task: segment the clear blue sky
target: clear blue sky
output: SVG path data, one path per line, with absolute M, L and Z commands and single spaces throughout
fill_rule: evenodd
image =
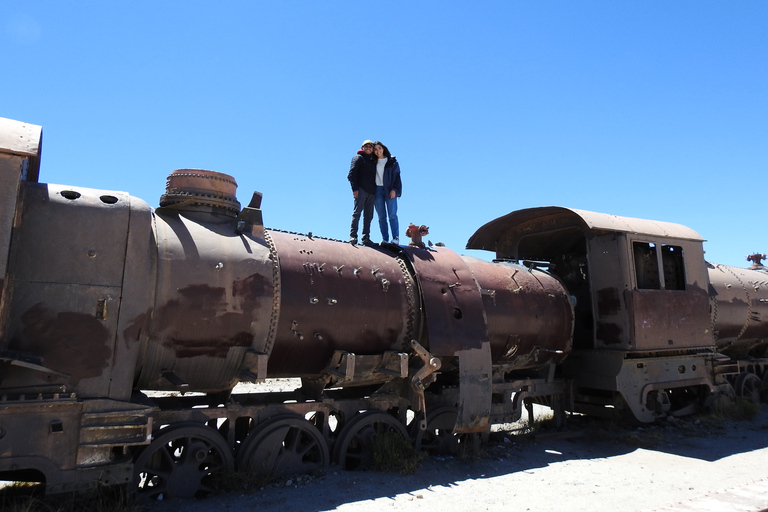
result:
M 0 116 L 44 126 L 41 181 L 128 192 L 156 207 L 170 171 L 180 168 L 206 168 L 235 176 L 240 201 L 247 204 L 254 189 L 262 192 L 266 226 L 346 240 L 353 200 L 346 176 L 351 158 L 364 139 L 382 139 L 400 160 L 404 185 L 399 217 L 402 227 L 411 222 L 430 226 L 430 238 L 463 253 L 468 238 L 484 223 L 519 208 L 554 205 L 680 223 L 703 235 L 709 261 L 745 267 L 747 253 L 768 251 L 765 190 L 768 167 L 768 1 L 417 1 L 399 2 L 295 1 L 0 1 L 0 45 L 4 59 L 0 93 Z M 380 239 L 374 219 L 374 240 Z

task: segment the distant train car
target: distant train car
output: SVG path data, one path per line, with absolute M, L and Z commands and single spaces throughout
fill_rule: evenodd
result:
M 716 390 L 732 389 L 755 400 L 763 388 L 766 333 L 761 321 L 768 306 L 764 273 L 706 264 L 698 234 L 682 226 L 552 207 L 515 212 L 481 227 L 467 247 L 495 251 L 498 260 L 490 262 L 419 244 L 362 247 L 327 238 L 264 228 L 259 193 L 243 208 L 237 200 L 235 178 L 209 170 L 181 169 L 171 173 L 157 209 L 126 193 L 41 183 L 39 177 L 42 128 L 0 118 L 0 477 L 44 482 L 48 492 L 70 491 L 101 483 L 125 485 L 147 498 L 204 495 L 216 473 L 235 470 L 275 476 L 312 471 L 334 463 L 346 469 L 364 468 L 372 462 L 373 436 L 392 431 L 425 450 L 453 450 L 470 434 L 484 435 L 492 425 L 516 420 L 535 402 L 551 406 L 560 425 L 566 412 L 629 413 L 642 422 L 691 411 Z M 275 377 L 295 379 L 302 386 L 288 390 L 253 387 L 232 393 L 238 383 L 260 383 Z

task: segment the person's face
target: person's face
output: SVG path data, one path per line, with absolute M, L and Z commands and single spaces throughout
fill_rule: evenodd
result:
M 382 146 L 377 144 L 374 148 L 373 151 L 377 158 L 383 158 L 384 151 Z
M 370 144 L 364 144 L 366 145 L 362 146 L 362 149 L 364 153 L 370 155 L 373 151 L 373 146 Z

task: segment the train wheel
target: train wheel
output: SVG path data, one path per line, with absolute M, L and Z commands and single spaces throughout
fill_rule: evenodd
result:
M 250 433 L 243 443 L 238 459 L 238 466 L 240 470 L 268 478 L 310 473 L 327 466 L 330 458 L 327 444 L 318 428 L 303 418 L 295 416 L 279 416 L 265 422 Z
M 216 430 L 197 423 L 187 422 L 169 426 L 159 431 L 154 441 L 141 452 L 136 459 L 134 470 L 134 483 L 139 500 L 157 500 L 170 497 L 202 497 L 214 490 L 212 481 L 218 473 L 234 470 L 234 463 L 231 451 L 222 437 Z
M 735 388 L 736 396 L 744 398 L 758 405 L 761 403 L 761 393 L 763 386 L 762 380 L 754 374 L 747 372 L 741 372 L 738 376 L 735 383 Z
M 350 420 L 340 433 L 335 448 L 335 459 L 344 470 L 361 470 L 371 468 L 374 462 L 374 439 L 378 436 L 391 432 L 408 440 L 408 434 L 405 428 L 396 418 L 385 412 L 377 410 L 372 410 L 359 414 Z
M 457 434 L 453 432 L 458 414 L 458 409 L 454 406 L 447 404 L 439 404 L 431 408 L 427 416 L 427 429 L 423 432 L 419 427 L 419 421 L 413 421 L 413 428 L 416 449 L 426 451 L 433 455 L 456 455 L 471 442 L 480 443 L 480 434 Z

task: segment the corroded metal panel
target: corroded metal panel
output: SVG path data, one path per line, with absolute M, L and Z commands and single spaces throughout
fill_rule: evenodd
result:
M 768 344 L 768 276 L 760 271 L 737 268 L 724 265 L 713 265 L 709 268 L 711 304 L 711 318 L 718 350 L 732 357 L 741 357 L 748 354 L 758 357 L 765 355 Z
M 337 350 L 363 355 L 382 353 L 389 350 L 406 351 L 412 338 L 418 336 L 417 305 L 413 281 L 403 260 L 384 248 L 372 248 L 296 234 L 270 231 L 279 256 L 281 280 L 280 318 L 274 347 L 269 362 L 269 376 L 310 375 L 322 372 Z
M 19 188 L 21 181 L 21 175 L 24 159 L 17 156 L 0 154 L 0 278 L 6 277 L 7 271 L 8 256 L 10 251 L 11 231 L 15 215 Z
M 12 379 L 10 373 L 4 378 L 3 385 L 10 387 L 61 383 L 85 397 L 102 396 L 109 389 L 111 369 L 114 363 L 114 337 L 117 320 L 117 305 L 121 287 L 112 287 L 54 283 L 27 283 L 17 285 L 14 295 L 14 321 L 11 326 L 13 337 L 8 349 L 25 354 L 34 354 L 45 367 L 67 375 L 64 379 L 39 373 L 26 373 Z M 116 300 L 104 302 L 106 297 Z
M 72 397 L 49 396 L 43 399 L 25 399 L 4 401 L 0 407 L 0 422 L 4 434 L 0 439 L 0 472 L 30 467 L 39 470 L 48 477 L 54 477 L 61 471 L 76 468 L 76 456 L 81 414 L 83 404 Z
M 709 298 L 706 290 L 699 288 L 691 288 L 687 290 L 637 290 L 627 291 L 626 300 L 630 314 L 631 337 L 634 350 L 669 350 L 710 346 L 712 342 L 709 320 Z
M 8 269 L 11 247 L 12 228 L 18 211 L 18 203 L 21 185 L 25 181 L 36 181 L 38 177 L 42 144 L 42 127 L 5 118 L 0 118 L 0 348 L 7 348 L 8 338 L 8 326 L 13 278 Z
M 138 330 L 131 328 L 136 325 L 136 320 L 145 318 L 154 300 L 157 270 L 157 245 L 152 228 L 152 211 L 146 202 L 130 196 L 130 223 L 127 240 L 125 264 L 122 286 L 122 294 L 114 350 L 116 364 L 113 365 L 108 397 L 119 400 L 128 400 L 132 393 L 137 363 L 142 347 L 148 338 L 148 330 Z
M 557 279 L 543 271 L 511 263 L 492 263 L 465 256 L 464 258 L 480 288 L 486 316 L 493 362 L 511 369 L 536 368 L 561 360 L 570 352 L 573 327 L 573 308 L 568 292 Z
M 629 278 L 626 245 L 624 237 L 614 232 L 600 236 L 588 240 L 589 277 L 595 314 L 595 346 L 619 350 L 628 349 L 631 344 L 631 336 L 625 292 L 629 287 Z
M 26 182 L 23 188 L 23 203 L 12 243 L 14 248 L 10 266 L 14 285 L 8 350 L 35 355 L 41 364 L 58 374 L 29 373 L 18 384 L 37 385 L 63 383 L 76 390 L 80 397 L 103 396 L 110 386 L 112 369 L 115 364 L 115 335 L 120 303 L 130 211 L 128 194 Z M 68 374 L 68 378 L 62 380 L 61 374 Z M 7 379 L 3 384 L 12 385 Z
M 714 379 L 711 362 L 714 353 L 704 352 L 692 355 L 657 357 L 638 357 L 628 358 L 625 352 L 602 350 L 575 351 L 563 364 L 564 373 L 574 379 L 575 388 L 598 389 L 615 392 L 616 396 L 611 399 L 611 405 L 628 407 L 639 421 L 649 422 L 659 417 L 665 416 L 667 411 L 656 410 L 654 406 L 658 404 L 654 391 L 662 393 L 672 390 L 697 387 L 712 392 Z M 576 410 L 587 412 L 596 410 L 583 403 L 576 406 Z M 674 407 L 686 406 L 684 401 L 679 404 L 672 404 L 669 412 L 674 411 Z M 619 395 L 623 398 L 623 402 L 613 402 Z
M 0 117 L 0 153 L 16 155 L 24 158 L 28 162 L 24 167 L 24 179 L 28 181 L 34 182 L 38 180 L 41 153 L 42 149 L 42 126 L 31 124 Z
M 460 397 L 458 415 L 454 431 L 460 433 L 482 433 L 490 428 L 492 378 L 492 371 L 490 343 L 484 341 L 479 348 L 468 348 L 457 352 L 459 359 Z
M 25 162 L 23 157 L 12 155 L 0 154 L 0 347 L 4 348 L 7 342 L 6 332 L 9 310 L 9 305 L 11 289 L 10 282 L 11 277 L 8 272 L 8 268 L 11 243 L 12 229 L 16 211 L 22 169 Z
M 137 386 L 143 389 L 193 389 L 213 392 L 231 388 L 238 381 L 238 374 L 249 351 L 261 352 L 267 348 L 273 304 L 273 262 L 265 240 L 254 238 L 248 233 L 237 234 L 236 220 L 231 216 L 199 212 L 178 211 L 163 208 L 156 210 L 154 235 L 157 243 L 157 269 L 154 305 L 135 317 L 128 327 L 134 334 L 146 330 L 144 345 L 137 369 Z
M 22 211 L 14 240 L 14 276 L 19 281 L 77 284 L 86 284 L 100 286 L 121 286 L 122 280 L 130 211 L 130 201 L 127 193 L 50 184 L 26 183 L 24 188 Z
M 415 270 L 417 280 L 423 299 L 426 327 L 429 334 L 429 351 L 435 356 L 452 356 L 460 350 L 481 348 L 482 344 L 488 340 L 488 333 L 483 302 L 477 283 L 465 261 L 457 254 L 449 249 L 438 247 L 432 250 L 409 247 L 404 248 Z
M 695 231 L 683 225 L 675 223 L 619 216 L 576 209 L 570 210 L 580 217 L 590 231 L 614 231 L 651 236 L 689 240 L 702 242 L 703 238 Z
M 468 249 L 492 250 L 501 256 L 507 256 L 506 252 L 513 251 L 519 238 L 531 233 L 556 230 L 576 226 L 580 227 L 586 231 L 599 232 L 617 232 L 676 238 L 695 241 L 703 241 L 700 235 L 688 227 L 673 223 L 633 218 L 560 207 L 543 207 L 519 210 L 493 220 L 478 229 L 469 239 L 467 245 Z

